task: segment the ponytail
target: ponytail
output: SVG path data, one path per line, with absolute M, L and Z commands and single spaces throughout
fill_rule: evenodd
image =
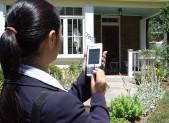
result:
M 19 77 L 18 73 L 21 62 L 24 62 L 24 59 L 28 59 L 30 57 L 34 57 L 38 55 L 38 50 L 40 47 L 42 42 L 47 38 L 50 31 L 55 30 L 58 35 L 60 30 L 60 25 L 61 25 L 59 16 L 57 11 L 54 6 L 53 6 L 45 0 L 17 0 L 9 9 L 6 15 L 6 30 L 2 35 L 0 39 L 0 61 L 4 76 L 4 82 L 3 87 L 1 92 L 0 105 L 0 122 L 5 123 L 22 123 L 22 114 L 19 102 L 19 98 L 17 94 L 18 91 L 15 82 Z
M 7 29 L 2 35 L 0 39 L 0 61 L 4 76 L 4 81 L 3 86 L 1 91 L 0 104 L 0 122 L 3 123 L 22 123 L 22 115 L 18 96 L 16 92 L 17 91 L 15 87 L 15 81 L 18 77 L 18 70 L 19 70 L 21 54 L 20 49 L 17 42 L 16 37 L 17 34 L 13 31 L 9 29 Z

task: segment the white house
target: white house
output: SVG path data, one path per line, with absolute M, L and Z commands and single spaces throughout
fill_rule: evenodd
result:
M 164 5 L 167 0 L 47 0 L 55 6 L 60 10 L 60 14 L 61 20 L 63 27 L 63 46 L 57 59 L 54 63 L 58 65 L 66 65 L 70 64 L 74 61 L 77 61 L 83 58 L 83 53 L 86 48 L 86 45 L 92 42 L 100 43 L 101 41 L 103 44 L 103 49 L 108 51 L 107 58 L 107 64 L 106 68 L 109 69 L 112 67 L 117 67 L 121 70 L 125 72 L 125 67 L 124 63 L 127 59 L 127 50 L 130 49 L 138 50 L 139 49 L 145 49 L 148 43 L 147 40 L 147 22 L 150 17 L 159 12 L 159 9 L 164 6 Z M 3 33 L 4 29 L 5 20 L 5 16 L 7 9 L 13 2 L 12 0 L 0 0 L 0 35 Z M 74 40 L 78 38 L 78 47 Z M 77 31 L 75 36 L 74 32 L 75 27 Z M 115 66 L 112 64 L 110 63 L 115 63 Z

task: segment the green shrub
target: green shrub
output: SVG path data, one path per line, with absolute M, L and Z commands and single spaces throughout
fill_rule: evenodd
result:
M 69 89 L 70 89 L 70 88 L 73 82 L 74 83 L 77 79 L 82 70 L 82 61 L 77 61 L 79 62 L 74 62 L 67 68 L 62 70 L 63 76 L 63 80 L 62 78 L 61 82 L 64 88 Z
M 62 78 L 62 73 L 61 69 L 54 65 L 50 64 L 48 70 L 49 68 L 49 74 L 53 76 L 55 78 L 59 80 L 63 79 Z
M 124 118 L 120 118 L 112 117 L 111 116 L 110 123 L 131 123 L 129 121 Z
M 140 85 L 141 81 L 141 73 L 135 73 L 135 77 L 134 75 L 135 79 L 135 81 L 137 85 Z
M 80 61 L 78 62 L 74 62 L 69 66 L 69 70 L 73 75 L 75 78 L 76 79 L 77 79 L 79 75 L 82 70 L 82 62 Z
M 141 104 L 141 100 L 140 102 L 137 98 L 132 99 L 130 96 L 126 95 L 122 95 L 118 97 L 111 101 L 110 112 L 110 117 L 124 118 L 130 121 L 134 121 L 138 118 L 143 114 L 143 108 Z
M 1 90 L 2 86 L 4 80 L 2 68 L 0 66 L 0 88 Z

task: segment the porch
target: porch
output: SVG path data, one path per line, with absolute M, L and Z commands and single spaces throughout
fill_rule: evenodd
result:
M 122 81 L 122 77 L 128 81 L 133 82 L 135 81 L 134 78 L 137 73 L 142 73 L 146 70 L 150 70 L 148 69 L 153 67 L 155 66 L 152 64 L 155 58 L 155 52 L 153 53 L 152 51 L 151 56 L 151 57 L 144 58 L 140 58 L 139 53 L 138 51 L 134 51 L 133 49 L 128 49 L 128 57 L 127 61 L 124 61 L 125 67 L 125 74 L 121 74 L 120 72 L 120 68 L 118 68 L 117 64 L 120 64 L 117 62 L 109 62 L 110 65 L 113 64 L 115 65 L 109 68 L 113 69 L 111 70 L 112 72 L 112 74 L 105 74 L 108 76 L 106 76 L 108 80 L 108 81 L 112 82 L 119 81 L 121 82 Z

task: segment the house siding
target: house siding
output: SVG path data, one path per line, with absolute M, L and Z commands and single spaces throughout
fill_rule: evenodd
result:
M 101 15 L 94 15 L 94 35 L 96 39 L 97 44 L 98 43 L 101 43 Z
M 137 16 L 121 16 L 121 46 L 122 61 L 127 60 L 127 50 L 130 49 L 138 50 L 139 49 L 140 39 L 139 32 L 140 34 L 139 29 L 139 25 L 141 17 Z M 98 43 L 102 41 L 101 36 L 102 35 L 101 32 L 101 15 L 94 15 L 94 35 L 96 39 L 97 44 Z
M 127 54 L 128 49 L 132 49 L 137 50 L 139 49 L 140 39 L 140 35 L 139 37 L 140 32 L 139 31 L 139 27 L 140 17 L 136 16 L 121 16 L 121 51 L 122 57 L 121 55 L 122 61 L 126 61 L 127 59 Z

